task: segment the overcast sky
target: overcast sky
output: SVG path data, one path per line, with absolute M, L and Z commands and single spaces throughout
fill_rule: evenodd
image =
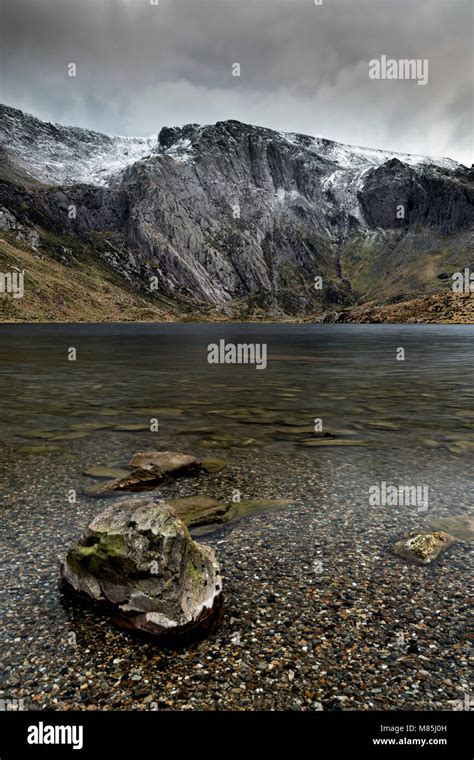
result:
M 1 58 L 0 101 L 49 121 L 82 126 L 112 134 L 145 135 L 158 132 L 162 126 L 195 122 L 203 124 L 231 118 L 280 130 L 319 135 L 347 143 L 454 158 L 470 166 L 472 162 L 473 105 L 471 84 L 472 64 L 472 0 L 324 0 L 320 7 L 311 0 L 160 0 L 156 6 L 148 0 L 1 0 L 0 35 Z M 412 80 L 370 80 L 368 60 L 381 57 L 429 59 L 429 82 L 425 87 Z M 67 64 L 73 62 L 77 67 L 77 78 L 67 76 Z M 241 63 L 241 77 L 232 77 L 232 63 Z

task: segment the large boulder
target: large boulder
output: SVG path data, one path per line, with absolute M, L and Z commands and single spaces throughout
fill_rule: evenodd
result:
M 150 502 L 145 499 L 116 501 L 94 518 L 77 544 L 71 548 L 61 566 L 61 576 L 66 586 L 91 601 L 109 608 L 120 625 L 160 636 L 181 634 L 191 629 L 207 628 L 216 617 L 221 605 L 222 593 L 222 581 L 214 550 L 198 543 L 192 539 L 186 526 L 168 504 Z

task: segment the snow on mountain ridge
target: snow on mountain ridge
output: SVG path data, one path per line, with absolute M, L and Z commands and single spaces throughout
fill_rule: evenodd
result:
M 434 166 L 452 171 L 461 167 L 456 161 L 448 158 L 434 158 L 425 156 L 344 144 L 318 137 L 312 138 L 294 133 L 279 132 L 280 137 L 290 144 L 312 154 L 316 157 L 324 158 L 336 166 L 321 182 L 321 189 L 329 205 L 345 209 L 345 218 L 339 223 L 345 234 L 348 230 L 351 216 L 366 228 L 366 223 L 359 202 L 358 194 L 363 188 L 366 175 L 372 170 L 394 159 L 415 168 L 421 169 L 426 166 Z
M 188 138 L 181 138 L 171 145 L 170 147 L 156 151 L 159 155 L 166 155 L 172 158 L 179 163 L 186 163 L 192 160 L 194 154 L 191 140 Z
M 129 166 L 152 155 L 158 143 L 158 135 L 153 135 L 147 138 L 135 137 L 125 137 L 115 136 L 111 137 L 111 150 L 106 150 L 97 154 L 94 161 L 89 162 L 85 160 L 82 173 L 73 182 L 105 186 L 115 177 L 120 174 Z
M 151 157 L 168 156 L 180 164 L 192 161 L 195 155 L 195 149 L 204 130 L 216 128 L 224 123 L 203 127 L 188 125 L 182 128 L 163 128 L 169 137 L 164 145 L 160 144 L 160 136 L 156 134 L 146 137 L 111 136 L 78 127 L 70 127 L 43 121 L 16 109 L 0 105 L 0 142 L 30 175 L 47 184 L 56 185 L 87 184 L 98 186 L 107 186 L 119 180 L 124 170 L 135 163 Z M 444 169 L 455 170 L 461 165 L 448 158 L 439 159 L 348 145 L 321 138 L 262 129 L 269 140 L 281 139 L 288 145 L 299 148 L 311 157 L 322 158 L 335 166 L 322 181 L 322 190 L 333 192 L 358 219 L 357 191 L 362 187 L 365 174 L 372 169 L 394 158 L 414 167 L 432 164 Z M 242 124 L 242 129 L 259 129 Z M 227 122 L 238 126 L 240 122 Z
M 150 155 L 158 143 L 158 136 L 142 137 L 131 137 L 111 136 L 78 127 L 66 127 L 62 125 L 42 121 L 31 115 L 5 106 L 0 106 L 0 144 L 4 145 L 12 156 L 30 175 L 47 184 L 62 185 L 81 183 L 102 186 L 106 185 L 128 166 Z
M 323 138 L 315 137 L 311 139 L 312 146 L 303 145 L 298 138 L 303 137 L 306 144 L 308 137 L 292 133 L 279 132 L 280 136 L 291 144 L 321 155 L 338 164 L 343 168 L 355 168 L 362 164 L 374 166 L 379 166 L 389 160 L 397 159 L 403 163 L 413 166 L 428 164 L 451 170 L 459 168 L 460 164 L 454 160 L 444 157 L 433 157 L 422 155 L 405 153 L 361 146 L 341 143 Z

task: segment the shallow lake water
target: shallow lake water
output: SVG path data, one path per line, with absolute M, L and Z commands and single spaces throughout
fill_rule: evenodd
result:
M 472 495 L 474 353 L 471 327 L 435 326 L 82 325 L 78 326 L 4 326 L 0 333 L 0 436 L 1 538 L 4 569 L 2 647 L 5 654 L 3 696 L 26 700 L 28 708 L 171 709 L 335 709 L 450 708 L 467 690 L 469 636 L 467 632 L 470 532 L 460 531 L 456 545 L 430 567 L 411 566 L 390 552 L 391 544 L 411 530 L 445 527 L 470 514 Z M 242 499 L 291 499 L 289 507 L 253 515 L 201 538 L 216 547 L 224 578 L 225 612 L 220 628 L 207 639 L 183 651 L 171 652 L 117 630 L 107 618 L 62 596 L 57 585 L 59 560 L 88 522 L 109 501 L 84 494 L 84 488 L 100 481 L 86 473 L 93 467 L 123 468 L 136 450 L 179 450 L 228 462 L 218 473 L 180 480 L 145 496 L 157 499 L 203 493 L 229 502 L 238 492 Z M 222 339 L 233 344 L 265 343 L 268 367 L 208 364 L 208 346 Z M 428 488 L 428 504 L 375 505 L 369 501 L 370 489 L 383 483 Z M 316 419 L 333 438 L 321 439 L 312 435 Z M 67 501 L 72 489 L 78 494 L 75 504 Z M 67 360 L 74 347 L 77 360 Z

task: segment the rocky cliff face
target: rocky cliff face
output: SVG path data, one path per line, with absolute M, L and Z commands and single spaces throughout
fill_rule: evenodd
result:
M 164 127 L 156 138 L 113 138 L 86 130 L 47 124 L 17 110 L 0 106 L 0 206 L 15 218 L 15 223 L 38 232 L 41 247 L 42 235 L 67 236 L 92 250 L 140 292 L 154 290 L 201 305 L 235 309 L 236 303 L 249 312 L 258 307 L 270 315 L 315 313 L 372 299 L 387 300 L 450 286 L 441 274 L 470 265 L 474 212 L 474 172 L 449 159 L 433 159 L 341 145 L 328 140 L 293 134 L 284 134 L 230 120 L 207 126 Z M 322 289 L 315 288 L 316 277 L 322 277 Z M 48 253 L 55 255 L 50 239 Z

